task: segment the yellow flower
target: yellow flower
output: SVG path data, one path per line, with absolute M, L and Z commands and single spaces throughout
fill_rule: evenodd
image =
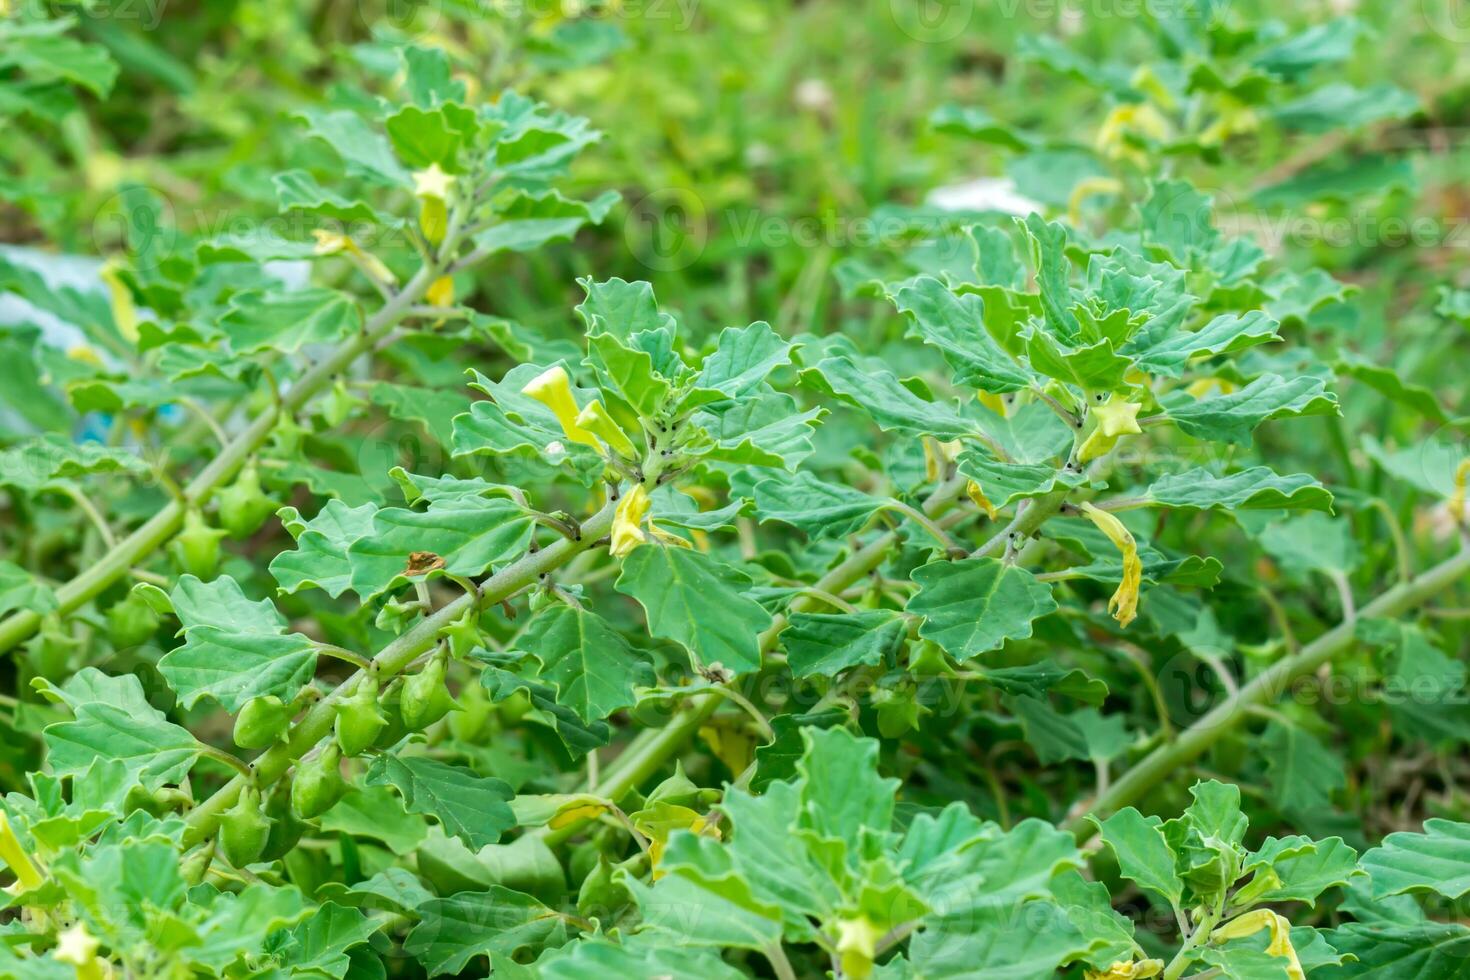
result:
M 1158 959 L 1148 959 L 1140 961 L 1120 960 L 1113 963 L 1104 971 L 1085 970 L 1085 980 L 1144 980 L 1158 975 L 1164 967 L 1163 961 Z
M 1260 121 L 1253 109 L 1226 93 L 1221 93 L 1217 98 L 1218 116 L 1199 136 L 1199 143 L 1206 146 L 1217 145 L 1236 135 L 1246 135 L 1259 129 Z
M 599 437 L 613 450 L 626 458 L 637 459 L 636 449 L 629 438 L 607 412 L 599 400 L 594 400 L 581 410 L 575 421 L 579 427 Z
M 1185 390 L 1192 398 L 1199 399 L 1215 391 L 1225 394 L 1234 391 L 1236 386 L 1231 382 L 1220 378 L 1200 378 L 1190 383 Z
M 437 307 L 448 307 L 454 304 L 454 284 L 451 276 L 441 276 L 434 281 L 425 292 L 425 299 L 429 305 Z
M 1169 138 L 1171 131 L 1169 123 L 1150 102 L 1123 103 L 1115 107 L 1103 121 L 1096 138 L 1096 148 L 1102 155 L 1115 159 L 1128 159 L 1140 165 L 1147 164 L 1147 156 L 1136 145 L 1136 140 L 1143 139 L 1160 142 Z
M 442 170 L 436 162 L 425 170 L 414 173 L 415 195 L 420 199 L 420 227 L 426 239 L 433 244 L 441 243 L 447 231 L 448 221 L 447 202 L 456 179 Z
M 1136 542 L 1132 535 L 1117 517 L 1088 503 L 1082 503 L 1081 508 L 1083 514 L 1097 526 L 1121 552 L 1123 568 L 1122 581 L 1109 602 L 1109 611 L 1122 627 L 1128 626 L 1136 617 L 1141 581 L 1141 562 L 1138 556 Z
M 59 934 L 53 956 L 55 960 L 75 966 L 78 980 L 101 980 L 111 973 L 105 961 L 97 956 L 98 940 L 90 935 L 83 924 L 80 922 Z
M 616 509 L 611 537 L 610 553 L 615 557 L 622 558 L 646 541 L 647 537 L 640 527 L 649 509 L 650 499 L 645 486 L 641 483 L 634 486 L 619 502 Z
M 587 820 L 596 819 L 609 811 L 609 806 L 607 802 L 586 794 L 583 794 L 570 800 L 555 812 L 547 824 L 549 829 L 555 830 Z
M 414 172 L 415 196 L 422 198 L 436 198 L 441 201 L 447 201 L 456 179 L 441 169 L 437 163 L 433 163 L 426 170 Z
M 926 479 L 931 482 L 941 479 L 948 467 L 962 447 L 958 440 L 942 442 L 930 436 L 924 436 L 921 441 L 925 457 Z
M 1003 418 L 1007 416 L 1007 410 L 1004 398 L 996 394 L 982 390 L 977 392 L 977 400 L 983 405 Z
M 1092 415 L 1096 419 L 1098 428 L 1106 437 L 1113 438 L 1127 434 L 1140 434 L 1141 430 L 1136 419 L 1142 405 L 1129 402 L 1114 395 L 1103 404 L 1092 409 Z
M 596 448 L 601 448 L 596 438 L 577 424 L 578 409 L 572 393 L 568 376 L 562 366 L 558 365 L 544 371 L 522 387 L 521 393 L 545 405 L 557 419 L 565 435 L 572 441 Z
M 878 943 L 883 933 L 865 916 L 861 915 L 855 918 L 844 918 L 837 923 L 837 941 L 836 946 L 841 962 L 843 976 L 863 980 L 871 975 Z
M 1134 73 L 1130 81 L 1132 87 L 1145 93 L 1155 102 L 1166 109 L 1174 110 L 1177 106 L 1177 101 L 1174 96 L 1149 65 L 1141 65 Z
M 100 357 L 94 349 L 84 344 L 77 344 L 67 349 L 66 354 L 68 359 L 99 368 L 104 366 Z
M 1467 480 L 1470 480 L 1470 458 L 1466 458 L 1458 466 L 1454 475 L 1453 491 L 1449 503 L 1449 508 L 1452 519 L 1457 523 L 1466 523 L 1466 502 Z
M 119 275 L 120 266 L 114 260 L 109 260 L 103 264 L 99 274 L 109 291 L 113 320 L 121 336 L 129 342 L 136 344 L 139 339 L 136 308 L 131 291 Z
M 30 890 L 40 886 L 44 882 L 44 878 L 32 860 L 28 852 L 14 831 L 5 812 L 0 810 L 0 857 L 17 877 L 17 884 L 21 890 Z
M 717 840 L 722 838 L 721 832 L 708 815 L 702 814 L 688 807 L 661 802 L 631 817 L 634 827 L 648 839 L 648 853 L 653 881 L 662 878 L 665 873 L 659 866 L 663 854 L 667 847 L 669 839 L 675 831 L 686 830 L 696 835 L 705 835 Z
M 1237 917 L 1216 929 L 1211 935 L 1211 941 L 1219 943 L 1252 935 L 1263 929 L 1269 930 L 1270 938 L 1266 951 L 1270 955 L 1287 959 L 1286 969 L 1289 980 L 1305 980 L 1305 975 L 1290 939 L 1290 922 L 1271 909 L 1259 909 Z
M 1093 407 L 1090 412 L 1093 428 L 1079 450 L 1078 458 L 1081 463 L 1089 462 L 1111 451 L 1122 436 L 1142 433 L 1136 418 L 1142 405 L 1130 402 L 1112 394 L 1107 402 Z

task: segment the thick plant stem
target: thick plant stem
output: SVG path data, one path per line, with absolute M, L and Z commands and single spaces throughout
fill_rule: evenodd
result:
M 1200 755 L 1249 716 L 1251 708 L 1276 701 L 1297 680 L 1308 675 L 1350 647 L 1354 638 L 1354 622 L 1346 620 L 1302 648 L 1299 652 L 1274 664 L 1185 730 L 1177 738 L 1151 752 L 1093 802 L 1087 813 L 1068 821 L 1065 827 L 1083 843 L 1096 834 L 1096 828 L 1085 816 L 1105 817 L 1138 800 L 1142 795 Z M 1470 549 L 1466 549 L 1408 581 L 1391 587 L 1358 611 L 1358 617 L 1397 617 L 1470 575 Z
M 664 727 L 647 730 L 632 740 L 627 748 L 602 773 L 598 794 L 615 800 L 648 779 L 688 742 L 725 700 L 720 694 L 698 695 Z M 838 593 L 878 567 L 898 543 L 898 533 L 889 531 L 854 552 L 820 579 L 814 587 L 820 592 Z M 967 478 L 951 479 L 937 488 L 923 504 L 922 514 L 932 520 L 944 515 L 964 496 Z M 760 649 L 763 654 L 772 650 L 787 621 L 786 615 L 778 615 L 760 637 Z M 816 595 L 802 595 L 791 603 L 791 611 L 799 612 L 821 607 L 826 604 Z M 554 831 L 543 831 L 546 841 L 553 844 L 565 840 L 577 831 L 579 825 L 573 824 Z
M 611 501 L 581 525 L 582 533 L 579 539 L 560 538 L 545 548 L 527 554 L 482 581 L 477 597 L 466 593 L 439 608 L 380 651 L 373 659 L 379 681 L 384 683 L 437 645 L 440 632 L 460 617 L 473 605 L 485 608 L 533 584 L 606 536 L 611 530 L 616 504 Z M 289 740 L 268 750 L 252 764 L 258 781 L 267 785 L 282 777 L 292 765 L 332 731 L 337 702 L 351 695 L 366 673 L 360 670 L 315 704 L 292 729 Z M 237 776 L 188 814 L 186 840 L 191 846 L 213 833 L 224 810 L 233 804 L 247 781 Z
M 75 611 L 129 572 L 130 568 L 162 547 L 176 534 L 182 524 L 187 504 L 197 506 L 235 475 L 246 459 L 267 441 L 283 412 L 295 412 L 392 330 L 438 276 L 433 266 L 423 266 L 398 294 L 370 317 L 362 332 L 306 372 L 280 401 L 259 414 L 182 489 L 183 501 L 174 500 L 109 550 L 104 556 L 56 590 L 57 612 L 63 616 Z M 0 622 L 0 653 L 7 652 L 39 629 L 41 616 L 29 610 L 15 613 Z

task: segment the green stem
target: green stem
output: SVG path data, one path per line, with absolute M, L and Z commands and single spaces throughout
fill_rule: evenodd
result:
M 187 505 L 199 505 L 231 478 L 250 455 L 266 442 L 282 412 L 295 412 L 393 328 L 436 278 L 436 269 L 425 265 L 390 302 L 381 307 L 369 320 L 363 332 L 308 370 L 283 398 L 280 405 L 264 410 L 182 489 L 183 502 L 174 500 L 112 548 L 102 557 L 56 590 L 57 613 L 64 617 L 91 600 L 171 539 L 181 526 Z M 41 616 L 32 610 L 16 612 L 0 622 L 0 654 L 13 648 L 38 630 Z
M 1394 548 L 1400 581 L 1407 581 L 1412 577 L 1413 571 L 1411 555 L 1404 532 L 1392 508 L 1382 498 L 1374 497 L 1368 501 L 1369 506 L 1380 512 L 1390 533 Z
M 1215 913 L 1207 913 L 1187 936 L 1183 937 L 1184 943 L 1165 969 L 1163 975 L 1164 980 L 1178 980 L 1193 959 L 1191 953 L 1201 945 L 1201 940 L 1208 936 L 1218 918 Z
M 481 583 L 478 600 L 479 608 L 498 602 L 539 580 L 541 576 L 555 570 L 610 532 L 616 504 L 609 503 L 582 524 L 584 533 L 580 542 L 563 538 L 508 565 Z M 359 671 L 317 702 L 293 728 L 289 740 L 268 750 L 255 761 L 256 777 L 263 786 L 272 783 L 332 731 L 337 703 L 353 693 L 365 674 Z M 386 683 L 438 643 L 440 632 L 477 603 L 475 598 L 466 593 L 440 607 L 380 651 L 373 660 L 378 676 Z M 186 838 L 191 844 L 202 840 L 216 829 L 220 814 L 234 803 L 246 780 L 237 777 L 191 811 L 187 819 Z
M 796 974 L 779 941 L 772 945 L 762 949 L 763 953 L 778 980 L 796 980 Z
M 1135 765 L 1092 804 L 1088 812 L 1102 818 L 1134 802 L 1154 786 L 1196 758 L 1250 715 L 1252 707 L 1275 701 L 1295 680 L 1309 675 L 1351 646 L 1355 635 L 1354 622 L 1345 620 L 1296 652 L 1272 665 L 1184 731 L 1173 741 L 1157 748 Z M 1397 617 L 1470 575 L 1470 549 L 1465 549 L 1409 581 L 1392 586 L 1359 611 L 1360 618 Z M 1082 844 L 1095 835 L 1096 827 L 1081 815 L 1067 822 L 1066 827 Z
M 952 554 L 957 553 L 962 556 L 963 552 L 948 533 L 937 525 L 930 517 L 917 508 L 897 500 L 890 500 L 884 505 L 886 509 L 896 512 L 912 520 L 927 532 L 942 547 Z
M 116 538 L 102 513 L 82 490 L 74 484 L 62 484 L 62 490 L 82 511 L 97 530 L 103 541 L 104 547 L 113 548 L 116 544 Z

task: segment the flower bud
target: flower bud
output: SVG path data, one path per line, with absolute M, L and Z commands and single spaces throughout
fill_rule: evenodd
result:
M 599 400 L 592 400 L 576 417 L 575 423 L 578 427 L 594 434 L 603 440 L 613 451 L 626 458 L 635 459 L 638 454 L 631 440 L 618 424 L 613 420 Z

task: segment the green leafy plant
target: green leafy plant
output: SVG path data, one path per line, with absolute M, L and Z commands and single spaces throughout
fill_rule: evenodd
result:
M 1236 152 L 1271 153 L 1273 134 L 1383 124 L 1416 111 L 1403 89 L 1317 81 L 1355 56 L 1361 21 L 1298 29 L 1209 2 L 1185 15 L 1097 27 L 1102 43 L 1148 56 L 1096 59 L 1050 35 L 1021 35 L 1019 56 L 1078 84 L 1075 144 L 958 104 L 932 114 L 933 131 L 1005 149 L 1018 187 L 1046 189 L 1028 215 L 893 207 L 901 234 L 840 256 L 831 306 L 812 303 L 829 251 L 797 283 L 798 306 L 742 326 L 715 319 L 695 273 L 653 283 L 603 272 L 596 229 L 621 205 L 584 176 L 627 187 L 592 123 L 499 81 L 574 94 L 655 23 L 457 11 L 438 26 L 420 10 L 332 53 L 305 29 L 282 63 L 332 67 L 322 93 L 209 94 L 252 115 L 280 100 L 295 136 L 269 139 L 210 214 L 128 180 L 102 211 L 117 231 L 94 290 L 58 285 L 21 252 L 0 252 L 0 286 L 42 322 L 4 326 L 5 371 L 0 652 L 10 653 L 0 859 L 11 874 L 0 976 L 615 976 L 1257 978 L 1454 977 L 1470 953 L 1464 792 L 1463 615 L 1418 616 L 1470 575 L 1461 420 L 1439 373 L 1379 363 L 1345 343 L 1361 294 L 1300 253 L 1239 235 Z M 29 5 L 0 24 L 0 109 L 40 141 L 158 52 L 151 43 Z M 5 193 L 41 229 L 75 206 L 29 185 Z M 1271 181 L 1263 200 L 1288 207 L 1321 191 L 1323 175 Z M 1463 292 L 1446 285 L 1421 315 L 1463 322 Z M 287 42 L 249 33 L 262 5 L 245 4 L 233 24 L 267 49 Z M 688 44 L 718 47 L 742 3 Z M 44 332 L 52 320 L 75 331 L 67 351 Z M 612 142 L 628 153 L 649 137 L 619 130 Z

